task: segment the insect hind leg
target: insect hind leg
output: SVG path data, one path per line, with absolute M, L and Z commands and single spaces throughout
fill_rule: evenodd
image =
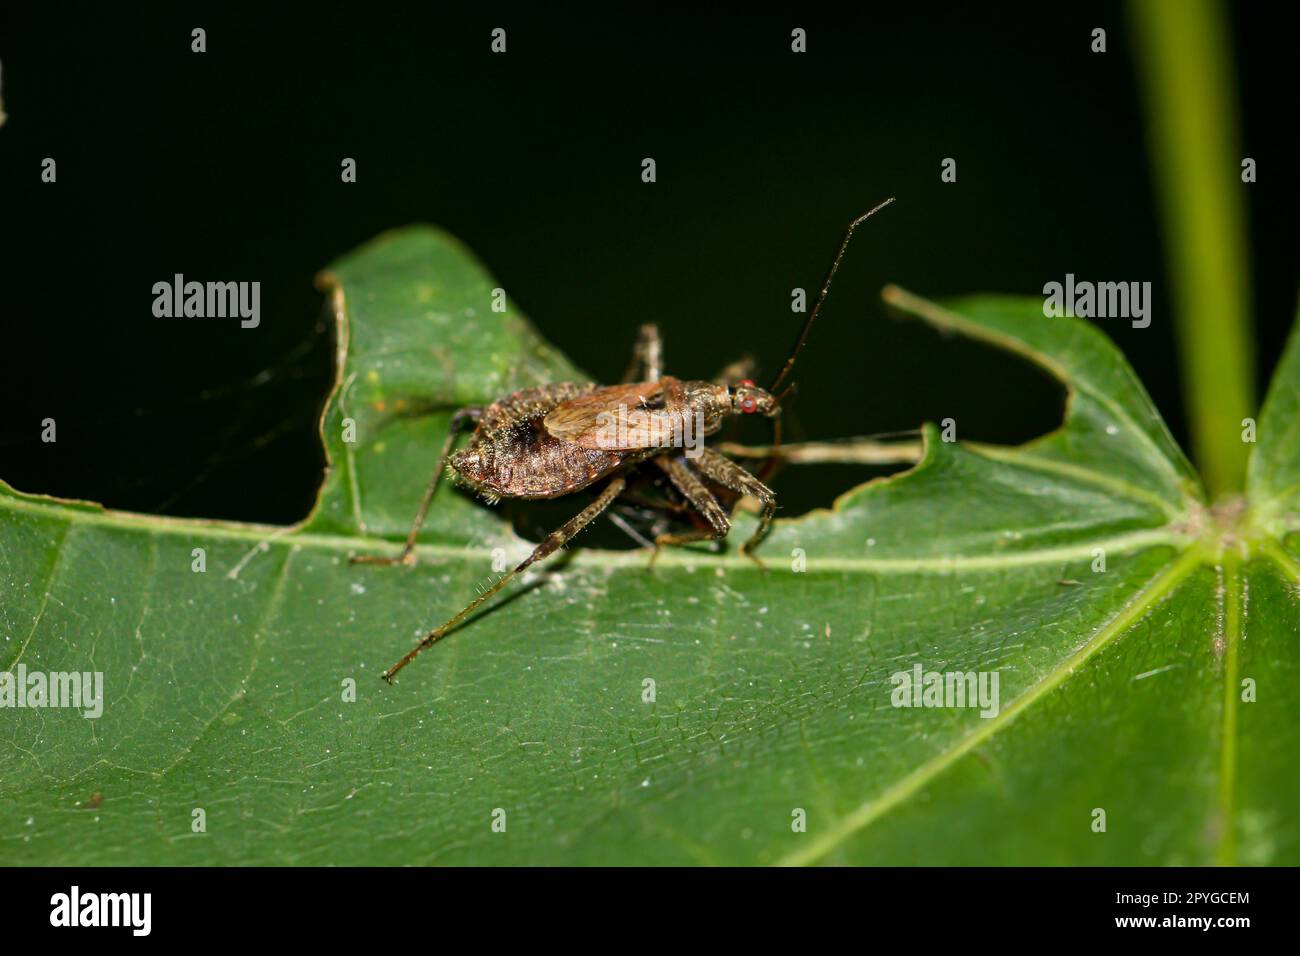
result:
M 403 549 L 399 555 L 393 556 L 367 555 L 354 555 L 349 558 L 350 563 L 390 566 L 396 564 L 414 564 L 416 541 L 446 466 L 448 457 L 459 433 L 470 424 L 477 423 L 485 410 L 480 406 L 465 406 L 454 413 L 436 466 L 427 486 L 421 503 L 407 536 Z
M 395 675 L 425 649 L 433 644 L 455 628 L 485 602 L 507 585 L 513 578 L 533 564 L 543 559 L 562 547 L 602 513 L 622 491 L 627 481 L 621 475 L 614 477 L 589 505 L 542 541 L 528 557 L 440 627 L 430 632 L 409 652 L 382 675 L 385 680 L 391 683 Z

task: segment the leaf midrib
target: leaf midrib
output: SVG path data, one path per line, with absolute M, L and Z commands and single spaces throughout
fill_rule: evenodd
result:
M 1012 705 L 918 767 L 906 776 L 848 814 L 837 824 L 798 851 L 788 854 L 777 861 L 779 866 L 801 866 L 817 862 L 854 835 L 886 814 L 1002 729 L 1012 723 L 1025 711 L 1063 683 L 1083 664 L 1173 592 L 1190 573 L 1203 565 L 1206 556 L 1200 547 L 1190 547 L 1150 579 L 1129 602 L 1072 655 L 1060 662 L 1016 699 Z
M 1220 557 L 1222 584 L 1220 603 L 1223 622 L 1224 658 L 1224 678 L 1218 801 L 1218 841 L 1216 849 L 1216 863 L 1229 867 L 1236 864 L 1236 837 L 1235 808 L 1237 752 L 1237 692 L 1239 649 L 1243 626 L 1243 580 L 1240 573 L 1240 557 L 1235 551 L 1225 550 Z
M 198 521 L 110 510 L 82 510 L 53 502 L 34 502 L 17 497 L 0 496 L 0 508 L 34 514 L 40 517 L 67 522 L 71 526 L 98 526 L 138 533 L 194 536 L 247 542 L 251 547 L 296 546 L 343 552 L 392 551 L 400 542 L 371 535 L 333 535 L 296 530 L 301 527 Z M 1157 546 L 1187 547 L 1196 539 L 1177 525 L 1135 530 L 1105 537 L 1086 538 L 1072 544 L 997 553 L 888 558 L 854 557 L 826 558 L 808 561 L 808 571 L 897 573 L 944 572 L 959 570 L 991 570 L 1075 559 L 1092 559 L 1094 548 L 1103 548 L 1109 553 L 1126 553 Z M 702 563 L 734 569 L 762 571 L 750 558 L 735 552 L 713 554 L 685 549 L 675 549 L 661 553 L 655 565 L 694 568 Z M 607 568 L 645 565 L 647 560 L 642 550 L 606 551 L 580 548 L 571 562 L 579 566 Z M 416 556 L 446 559 L 491 558 L 492 547 L 422 543 L 415 547 Z

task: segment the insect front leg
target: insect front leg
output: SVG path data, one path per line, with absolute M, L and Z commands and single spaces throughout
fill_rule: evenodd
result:
M 759 526 L 751 537 L 742 547 L 742 552 L 761 566 L 762 562 L 752 551 L 766 536 L 776 509 L 776 497 L 773 491 L 741 466 L 715 451 L 705 448 L 697 459 L 695 465 L 701 473 L 724 487 L 757 498 L 763 505 Z
M 664 455 L 652 459 L 653 464 L 663 470 L 673 485 L 685 498 L 695 513 L 704 520 L 707 526 L 684 532 L 657 535 L 655 539 L 654 549 L 648 566 L 652 568 L 662 548 L 667 545 L 678 545 L 700 540 L 725 538 L 730 529 L 730 518 L 718 501 L 680 455 Z
M 454 413 L 436 466 L 427 486 L 423 499 L 408 533 L 402 552 L 398 556 L 355 555 L 350 557 L 349 562 L 381 565 L 414 564 L 416 540 L 446 466 L 447 459 L 458 435 L 465 427 L 478 421 L 483 412 L 482 406 L 468 406 L 458 410 Z
M 394 676 L 423 650 L 430 646 L 456 627 L 485 602 L 502 589 L 517 575 L 533 564 L 543 559 L 562 547 L 602 513 L 622 491 L 626 483 L 625 478 L 621 475 L 613 477 L 593 502 L 540 543 L 528 557 L 440 627 L 430 632 L 409 652 L 381 676 L 390 683 Z
M 622 382 L 627 383 L 645 381 L 658 382 L 662 374 L 662 341 L 658 327 L 653 324 L 645 324 L 640 327 L 631 362 L 624 374 Z

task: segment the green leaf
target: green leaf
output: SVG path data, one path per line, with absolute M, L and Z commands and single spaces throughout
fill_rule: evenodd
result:
M 317 509 L 304 530 L 329 534 L 405 537 L 422 484 L 432 470 L 454 410 L 522 388 L 553 382 L 585 379 L 506 302 L 507 312 L 492 311 L 494 282 L 457 241 L 431 229 L 387 233 L 336 263 L 317 280 L 328 293 L 337 317 L 339 387 L 328 405 L 322 427 L 329 459 L 337 465 L 328 473 Z M 499 522 L 467 498 L 446 495 L 431 514 L 425 538 L 464 544 L 497 533 Z M 344 421 L 355 421 L 356 442 L 344 442 Z
M 1043 319 L 1040 301 L 985 297 L 936 305 L 891 288 L 888 300 L 938 327 L 976 337 L 1043 365 L 1070 390 L 1061 429 L 1020 449 L 952 442 L 928 425 L 923 459 L 911 472 L 858 487 L 828 509 L 779 523 L 763 548 L 765 574 L 737 551 L 671 550 L 651 572 L 644 553 L 582 551 L 553 561 L 385 685 L 378 674 L 492 578 L 493 557 L 522 558 L 530 549 L 496 513 L 446 485 L 439 492 L 414 567 L 350 567 L 349 553 L 394 553 L 419 500 L 453 408 L 532 383 L 577 375 L 517 314 L 491 311 L 493 280 L 450 238 L 416 227 L 363 247 L 331 267 L 341 343 L 339 381 L 321 423 L 331 465 L 316 512 L 293 529 L 129 515 L 0 489 L 0 659 L 9 670 L 103 672 L 105 704 L 98 720 L 66 708 L 0 709 L 0 863 L 1118 863 L 1300 863 L 1300 838 L 1291 812 L 1297 785 L 1297 559 L 1255 509 L 1205 504 L 1199 483 L 1121 354 L 1097 330 L 1075 319 Z M 924 671 L 998 675 L 997 710 L 894 706 L 896 674 Z M 1300 376 L 1294 345 L 1260 423 L 1258 488 L 1277 489 L 1295 475 L 1288 442 Z M 207 572 L 193 572 L 194 548 L 205 549 Z M 742 515 L 732 539 L 754 525 Z M 1258 699 L 1241 700 L 1246 677 Z
M 1247 493 L 1260 523 L 1281 534 L 1300 528 L 1300 462 L 1300 313 L 1298 320 L 1285 350 L 1256 425 L 1257 448 L 1251 458 L 1247 478 Z M 1243 432 L 1248 423 L 1242 421 Z

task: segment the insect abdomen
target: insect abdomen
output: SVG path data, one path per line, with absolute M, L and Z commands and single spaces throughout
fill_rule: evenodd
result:
M 526 420 L 484 436 L 452 457 L 450 464 L 459 475 L 479 491 L 502 497 L 531 498 L 551 498 L 580 490 L 622 464 L 625 456 L 617 452 L 583 448 L 554 438 L 546 433 L 541 416 Z
M 517 391 L 485 408 L 471 443 L 448 460 L 452 470 L 466 483 L 487 497 L 552 498 L 582 489 L 624 463 L 628 455 L 616 450 L 585 449 L 548 435 L 541 421 L 557 405 L 594 391 L 597 386 L 587 384 L 559 383 Z

